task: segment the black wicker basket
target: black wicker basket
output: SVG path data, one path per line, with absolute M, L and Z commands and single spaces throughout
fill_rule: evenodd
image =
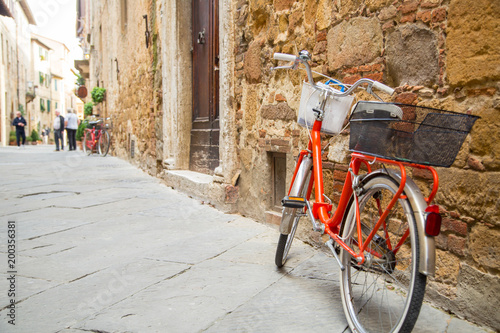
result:
M 378 157 L 424 165 L 448 167 L 452 165 L 466 137 L 479 117 L 471 115 L 418 106 L 394 103 L 366 102 L 357 102 L 350 119 L 351 125 L 349 150 Z

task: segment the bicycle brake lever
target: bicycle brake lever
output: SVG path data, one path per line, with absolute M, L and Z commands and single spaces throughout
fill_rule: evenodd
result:
M 366 89 L 367 92 L 379 100 L 379 101 L 384 102 L 384 100 L 376 94 L 373 90 L 373 84 L 374 86 L 373 82 L 371 85 L 370 83 Z
M 295 65 L 281 66 L 275 67 L 271 67 L 270 70 L 285 69 L 295 69 L 296 65 L 294 64 Z

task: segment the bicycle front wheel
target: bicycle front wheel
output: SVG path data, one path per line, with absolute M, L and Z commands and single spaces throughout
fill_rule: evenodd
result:
M 108 132 L 107 131 L 103 131 L 100 136 L 98 145 L 99 153 L 102 157 L 106 156 L 109 150 L 110 142 L 110 136 Z
M 83 145 L 83 151 L 88 155 L 90 155 L 92 153 L 93 145 L 92 135 L 90 131 L 86 131 L 84 138 Z
M 345 314 L 352 331 L 361 332 L 411 332 L 419 314 L 425 291 L 426 277 L 418 271 L 419 259 L 419 246 L 417 229 L 413 210 L 408 199 L 399 199 L 364 251 L 365 263 L 359 263 L 345 250 L 341 250 L 341 260 L 346 269 L 341 274 L 341 295 Z M 356 253 L 360 250 L 358 230 L 361 230 L 361 238 L 364 244 L 368 236 L 400 186 L 392 177 L 380 174 L 375 176 L 368 175 L 363 182 L 363 194 L 358 197 L 361 227 L 357 228 L 356 217 L 356 204 L 353 196 L 350 202 L 341 232 L 341 236 Z

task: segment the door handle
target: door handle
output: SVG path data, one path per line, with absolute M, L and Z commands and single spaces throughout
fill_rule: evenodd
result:
M 205 44 L 205 32 L 206 34 L 205 27 L 202 32 L 201 30 L 198 34 L 198 36 L 197 43 L 200 44 Z

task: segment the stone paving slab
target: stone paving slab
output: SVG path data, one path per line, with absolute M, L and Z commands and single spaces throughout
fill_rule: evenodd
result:
M 342 308 L 339 291 L 338 270 L 334 259 L 302 242 L 295 240 L 285 268 L 277 269 L 274 264 L 274 253 L 278 236 L 277 230 L 242 216 L 226 214 L 163 185 L 158 179 L 151 177 L 124 161 L 113 157 L 86 156 L 80 152 L 54 152 L 52 146 L 37 146 L 19 150 L 8 147 L 0 149 L 0 333 L 159 332 L 349 332 Z M 488 332 L 425 303 L 414 332 Z M 9 284 L 7 270 L 6 223 L 10 220 L 16 221 L 17 244 L 16 307 L 16 327 L 8 324 Z

